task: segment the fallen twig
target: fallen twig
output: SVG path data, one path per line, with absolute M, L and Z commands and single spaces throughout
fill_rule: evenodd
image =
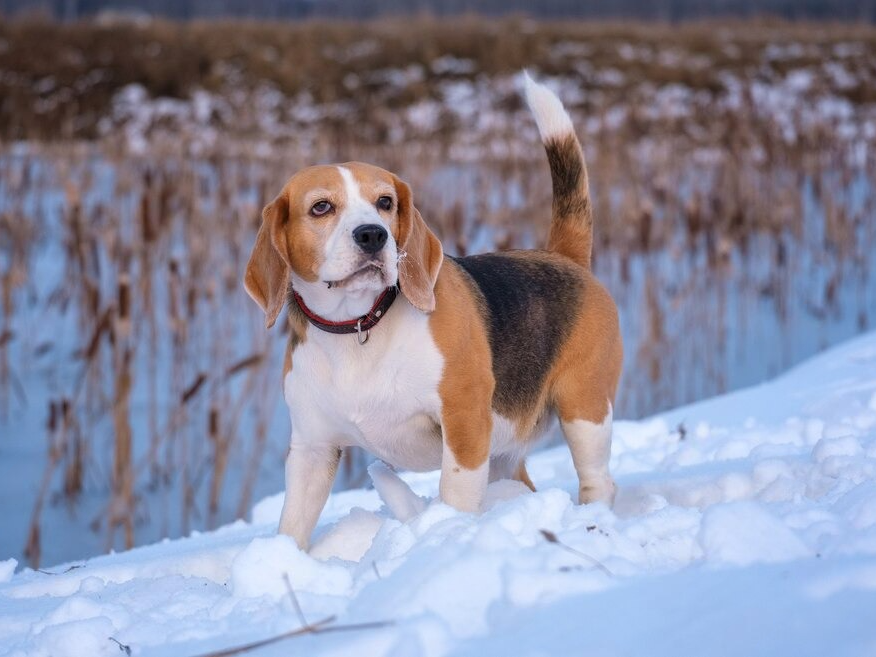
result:
M 299 620 L 303 628 L 309 626 L 291 583 L 288 573 L 284 572 L 283 577 L 290 598 L 292 602 Z
M 37 572 L 48 575 L 58 575 L 65 574 L 74 570 L 85 567 L 85 563 L 81 564 L 74 564 L 59 572 L 54 572 L 42 569 L 36 569 Z
M 560 541 L 556 534 L 549 530 L 541 529 L 540 532 L 549 543 L 555 544 L 559 547 L 587 561 L 609 577 L 616 576 L 609 569 L 596 559 Z
M 338 625 L 330 625 L 336 620 L 336 616 L 330 616 L 324 619 L 300 628 L 276 636 L 239 646 L 202 654 L 197 657 L 230 657 L 250 651 L 288 639 L 307 634 L 320 634 L 336 632 L 355 631 L 386 627 L 394 624 L 394 620 Z
M 126 655 L 130 656 L 132 653 L 131 648 L 129 645 L 121 643 L 121 642 L 113 637 L 108 637 L 108 639 L 114 642 L 118 645 L 120 651 L 125 652 Z
M 289 638 L 317 632 L 324 626 L 335 621 L 336 616 L 330 616 L 311 625 L 306 626 L 268 638 L 239 646 L 206 653 L 198 657 L 229 657 L 253 650 L 264 646 L 273 644 Z

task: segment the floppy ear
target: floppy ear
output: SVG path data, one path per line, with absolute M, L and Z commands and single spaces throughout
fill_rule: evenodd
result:
M 395 185 L 398 198 L 399 224 L 399 236 L 398 245 L 403 254 L 399 262 L 399 284 L 402 292 L 413 306 L 426 313 L 431 313 L 435 308 L 436 302 L 434 290 L 440 268 L 444 258 L 441 242 L 427 226 L 418 211 L 414 206 L 410 186 L 394 176 Z
M 282 193 L 262 210 L 263 221 L 258 233 L 246 270 L 244 281 L 245 289 L 252 299 L 262 308 L 266 315 L 266 328 L 272 328 L 286 301 L 289 278 L 289 268 L 278 249 L 278 241 L 285 243 L 285 234 L 283 229 L 288 219 L 288 202 Z

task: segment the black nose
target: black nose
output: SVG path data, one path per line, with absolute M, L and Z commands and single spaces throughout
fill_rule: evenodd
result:
M 383 247 L 387 240 L 388 235 L 386 230 L 381 226 L 374 224 L 368 224 L 359 226 L 353 230 L 352 234 L 355 242 L 361 249 L 367 253 L 375 253 Z

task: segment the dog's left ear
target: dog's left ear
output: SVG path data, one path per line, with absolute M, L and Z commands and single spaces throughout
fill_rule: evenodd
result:
M 282 194 L 264 208 L 262 213 L 263 221 L 255 242 L 246 270 L 244 281 L 245 288 L 250 297 L 262 308 L 266 316 L 266 328 L 272 328 L 286 301 L 289 278 L 289 266 L 280 253 L 280 248 L 285 242 L 285 225 L 288 220 L 288 202 Z
M 428 227 L 413 203 L 411 187 L 393 175 L 398 200 L 399 228 L 398 248 L 402 253 L 399 263 L 399 283 L 401 291 L 413 306 L 426 313 L 431 313 L 435 308 L 436 302 L 434 289 L 443 260 L 443 249 L 440 241 Z

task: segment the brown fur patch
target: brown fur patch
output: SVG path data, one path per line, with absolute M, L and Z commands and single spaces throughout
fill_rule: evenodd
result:
M 551 383 L 550 397 L 561 421 L 581 419 L 600 424 L 606 417 L 609 402 L 613 403 L 622 367 L 622 348 L 617 309 L 608 292 L 590 272 L 585 272 L 585 288 L 582 307 L 578 320 L 562 349 L 550 377 Z
M 292 366 L 292 353 L 296 345 L 294 341 L 293 333 L 290 332 L 287 342 L 284 355 L 283 372 L 283 379 L 284 383 L 287 375 L 291 370 Z
M 272 236 L 276 223 L 284 221 L 287 213 L 285 201 L 285 197 L 281 195 L 264 208 L 262 214 L 263 219 L 248 262 L 244 278 L 245 289 L 252 299 L 262 308 L 266 316 L 266 328 L 272 328 L 285 302 L 285 290 L 288 284 L 289 276 L 288 266 L 278 252 L 273 243 Z
M 590 269 L 593 232 L 592 210 L 589 192 L 587 171 L 582 149 L 575 134 L 570 134 L 549 140 L 544 144 L 551 173 L 553 193 L 552 210 L 552 221 L 548 242 L 548 250 L 564 255 L 585 268 Z
M 476 469 L 489 458 L 492 424 L 492 402 L 495 382 L 492 373 L 490 346 L 483 317 L 464 274 L 453 261 L 448 260 L 442 268 L 435 287 L 437 302 L 435 311 L 430 317 L 430 327 L 434 339 L 445 360 L 442 379 L 438 390 L 442 401 L 441 423 L 445 439 L 459 464 L 468 469 Z
M 324 245 L 333 231 L 346 204 L 346 195 L 344 183 L 340 173 L 335 166 L 321 165 L 307 168 L 297 173 L 287 182 L 282 193 L 286 198 L 288 210 L 285 223 L 277 229 L 275 246 L 290 268 L 302 279 L 310 282 L 317 281 L 324 256 Z M 313 217 L 310 213 L 311 206 L 318 200 L 326 200 L 334 206 L 334 210 L 328 214 L 320 217 Z
M 283 378 L 284 383 L 286 376 L 292 368 L 292 359 L 293 353 L 297 346 L 306 340 L 307 322 L 302 313 L 298 312 L 291 312 L 291 307 L 288 318 L 289 328 L 289 334 L 284 355 Z
M 565 136 L 549 140 L 545 145 L 552 180 L 553 202 L 553 217 L 555 221 L 570 218 L 574 221 L 582 221 L 589 226 L 592 222 L 589 196 L 586 192 L 588 181 L 587 173 L 577 139 L 573 133 Z

